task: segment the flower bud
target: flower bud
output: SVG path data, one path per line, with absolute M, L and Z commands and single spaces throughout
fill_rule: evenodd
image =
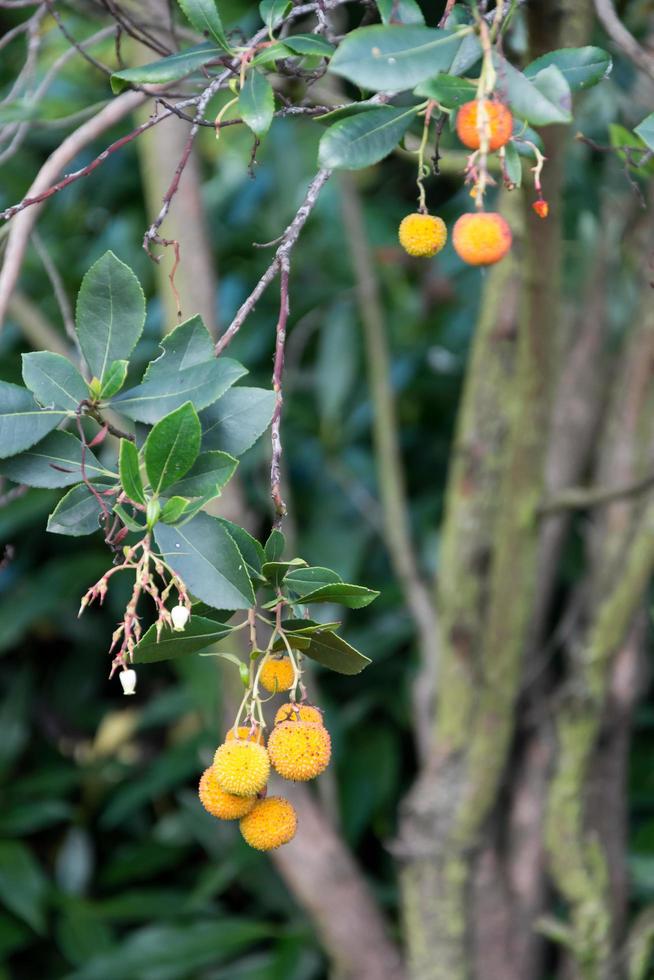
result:
M 171 611 L 171 615 L 173 627 L 176 631 L 183 631 L 189 619 L 190 615 L 188 609 L 182 605 L 176 605 Z
M 135 669 L 125 669 L 118 675 L 125 695 L 133 695 L 135 691 L 137 676 Z

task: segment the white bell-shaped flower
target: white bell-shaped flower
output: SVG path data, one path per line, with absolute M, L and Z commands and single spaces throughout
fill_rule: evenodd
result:
M 137 679 L 137 672 L 133 669 L 125 669 L 118 675 L 125 695 L 134 695 Z
M 173 627 L 176 631 L 183 631 L 190 617 L 190 613 L 186 607 L 182 605 L 176 605 L 171 611 L 171 615 Z

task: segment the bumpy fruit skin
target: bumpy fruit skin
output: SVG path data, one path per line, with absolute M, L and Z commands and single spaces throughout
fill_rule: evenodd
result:
M 441 218 L 426 214 L 414 213 L 407 216 L 401 221 L 398 232 L 399 241 L 406 252 L 411 256 L 425 258 L 434 256 L 443 248 L 447 240 L 447 227 Z
M 274 721 L 275 725 L 288 721 L 299 721 L 310 722 L 323 725 L 323 719 L 321 710 L 313 706 L 305 705 L 293 704 L 289 702 L 282 705 L 275 714 Z
M 240 829 L 243 837 L 250 846 L 261 851 L 266 851 L 275 849 L 288 842 L 294 837 L 297 826 L 297 817 L 294 809 L 290 802 L 280 797 L 271 797 L 257 801 L 253 808 L 240 822 Z
M 236 737 L 241 740 L 255 742 L 264 746 L 265 742 L 263 731 L 258 727 L 253 730 L 250 726 L 238 726 L 238 736 L 234 735 L 233 727 L 226 732 L 225 739 L 227 741 L 234 740 Z
M 329 734 L 321 723 L 285 721 L 275 726 L 270 736 L 268 748 L 271 762 L 276 771 L 284 778 L 295 781 L 307 781 L 321 774 L 328 766 L 331 754 L 331 742 Z
M 252 810 L 257 800 L 256 795 L 246 797 L 233 795 L 222 790 L 217 781 L 214 771 L 210 766 L 202 775 L 199 785 L 199 798 L 205 809 L 213 816 L 225 820 L 240 819 Z
M 513 129 L 513 118 L 509 109 L 502 103 L 485 100 L 484 104 L 489 122 L 489 150 L 494 151 L 505 145 L 511 137 Z M 457 134 L 462 143 L 470 149 L 477 150 L 480 146 L 480 137 L 477 123 L 478 111 L 478 102 L 474 100 L 463 104 L 457 113 L 456 126 Z
M 275 693 L 290 690 L 293 684 L 294 676 L 293 666 L 289 657 L 286 656 L 281 658 L 269 658 L 263 666 L 260 675 L 260 681 L 262 685 L 268 692 Z
M 493 264 L 504 258 L 511 248 L 512 234 L 509 225 L 499 213 L 469 213 L 461 216 L 454 225 L 453 234 L 453 245 L 460 258 L 465 262 L 474 266 L 485 266 Z
M 225 792 L 238 796 L 252 796 L 261 791 L 266 784 L 270 773 L 270 761 L 266 748 L 254 742 L 238 739 L 234 739 L 219 745 L 214 757 L 213 770 L 218 784 Z

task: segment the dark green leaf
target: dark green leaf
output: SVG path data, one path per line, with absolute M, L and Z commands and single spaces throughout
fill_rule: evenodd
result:
M 329 70 L 367 89 L 400 91 L 412 88 L 423 80 L 435 76 L 439 71 L 447 72 L 463 37 L 470 32 L 470 28 L 451 30 L 440 30 L 414 25 L 383 25 L 365 27 L 352 31 L 340 45 L 330 63 Z
M 0 381 L 0 459 L 18 454 L 35 444 L 50 432 L 66 417 L 63 412 L 39 407 L 28 390 L 20 386 Z
M 265 559 L 268 562 L 275 562 L 282 558 L 285 546 L 285 536 L 279 529 L 273 529 L 270 534 L 268 539 L 264 547 Z
M 223 488 L 231 478 L 238 464 L 237 460 L 229 454 L 215 451 L 201 454 L 185 477 L 169 488 L 169 492 L 189 498 L 201 497 L 205 498 L 210 495 L 210 499 L 219 495 Z
M 200 422 L 192 403 L 188 401 L 179 408 L 167 415 L 153 427 L 145 443 L 143 451 L 146 470 L 153 491 L 157 494 L 182 478 L 192 466 L 199 454 L 201 435 Z
M 634 130 L 635 134 L 645 143 L 650 150 L 654 151 L 654 111 L 644 119 Z
M 164 626 L 160 640 L 157 641 L 156 626 L 150 627 L 136 647 L 134 653 L 134 663 L 149 663 L 172 659 L 197 653 L 217 643 L 231 632 L 231 627 L 193 613 L 183 632 L 176 632 Z
M 252 69 L 247 75 L 238 99 L 238 111 L 246 124 L 256 136 L 263 136 L 270 127 L 274 112 L 274 95 L 272 87 L 266 77 L 256 69 Z
M 360 673 L 371 661 L 331 630 L 318 630 L 310 634 L 311 642 L 309 646 L 303 650 L 303 654 L 332 670 L 343 674 L 352 675 Z
M 151 63 L 113 73 L 111 77 L 111 89 L 116 95 L 132 85 L 155 84 L 163 84 L 183 78 L 197 69 L 222 56 L 223 51 L 213 43 L 205 43 L 160 59 Z
M 588 46 L 579 48 L 566 48 L 549 52 L 535 60 L 524 69 L 524 74 L 532 80 L 544 68 L 553 65 L 560 70 L 572 91 L 577 91 L 594 85 L 610 75 L 612 67 L 612 60 L 608 52 L 598 47 Z
M 110 365 L 107 371 L 104 382 L 101 389 L 101 397 L 105 399 L 111 398 L 119 392 L 123 386 L 127 376 L 127 372 L 129 364 L 128 360 L 117 360 Z
M 283 42 L 285 46 L 291 53 L 302 56 L 331 57 L 335 49 L 333 45 L 320 36 L 313 34 L 298 34 L 285 37 Z
M 291 0 L 263 0 L 259 5 L 259 11 L 262 21 L 271 33 L 282 21 L 292 6 Z
M 181 371 L 214 360 L 214 345 L 210 335 L 200 316 L 194 316 L 182 323 L 164 337 L 160 343 L 161 353 L 148 366 L 143 377 L 144 382 L 178 374 Z
M 264 549 L 256 539 L 241 527 L 224 518 L 216 518 L 233 539 L 248 566 L 249 570 L 257 576 L 261 574 L 261 569 L 265 559 Z
M 37 401 L 44 407 L 75 411 L 81 402 L 88 398 L 89 393 L 86 383 L 79 372 L 67 358 L 61 355 L 47 351 L 38 351 L 22 355 L 22 373 L 25 384 L 33 393 Z
M 207 450 L 222 450 L 238 458 L 251 447 L 269 426 L 275 406 L 275 395 L 273 391 L 258 388 L 238 387 L 227 392 L 210 408 L 202 413 L 201 418 L 203 433 L 202 449 Z
M 350 608 L 362 608 L 368 605 L 378 597 L 379 592 L 361 586 L 344 583 L 339 583 L 323 586 L 301 596 L 301 604 L 331 602 L 340 604 Z
M 179 520 L 189 505 L 189 501 L 185 498 L 180 496 L 172 496 L 166 501 L 161 510 L 160 518 L 164 523 L 173 524 Z
M 381 160 L 396 147 L 417 114 L 417 107 L 401 108 L 385 106 L 344 118 L 329 127 L 320 140 L 319 149 L 319 163 L 322 168 L 354 170 L 369 166 Z
M 230 53 L 231 49 L 225 34 L 215 0 L 177 0 L 178 4 L 193 27 L 201 33 L 207 33 L 226 51 Z
M 458 76 L 466 74 L 482 57 L 482 49 L 478 38 L 475 33 L 469 33 L 463 39 L 458 49 L 455 54 L 449 69 L 449 74 L 453 76 Z
M 382 20 L 384 24 L 394 23 L 409 24 L 424 24 L 424 17 L 420 8 L 414 0 L 377 0 L 377 5 Z
M 456 108 L 476 97 L 476 86 L 467 80 L 451 75 L 441 74 L 422 83 L 415 88 L 414 94 L 420 97 L 436 100 L 439 104 L 447 108 Z
M 233 359 L 223 358 L 214 359 L 174 372 L 157 371 L 141 384 L 120 394 L 111 403 L 115 410 L 134 420 L 153 424 L 191 399 L 198 410 L 205 408 L 214 402 L 247 371 Z
M 83 354 L 94 376 L 103 381 L 110 366 L 114 361 L 128 357 L 141 335 L 145 319 L 145 298 L 138 280 L 130 268 L 109 251 L 104 254 L 89 270 L 84 276 L 77 300 L 76 316 L 78 337 Z
M 113 508 L 114 513 L 118 515 L 123 524 L 131 531 L 139 533 L 145 531 L 146 525 L 138 522 L 127 510 L 123 505 L 117 504 Z
M 120 479 L 123 489 L 129 498 L 136 503 L 145 504 L 146 500 L 140 469 L 139 453 L 134 443 L 127 439 L 120 439 L 119 470 Z
M 248 608 L 254 604 L 254 594 L 244 559 L 229 533 L 218 520 L 201 512 L 180 529 L 160 524 L 155 528 L 155 536 L 164 558 L 181 578 L 190 592 L 195 596 L 215 608 L 235 609 Z
M 290 569 L 284 580 L 285 587 L 300 597 L 307 593 L 312 592 L 316 589 L 329 584 L 339 583 L 343 580 L 336 572 L 328 568 L 316 566 L 309 566 L 305 567 Z
M 285 575 L 291 569 L 307 567 L 307 563 L 303 559 L 298 558 L 288 561 L 275 561 L 273 562 L 267 561 L 262 565 L 261 573 L 273 587 L 277 587 L 281 585 Z
M 51 433 L 34 446 L 22 453 L 0 462 L 0 474 L 19 484 L 43 488 L 55 488 L 66 487 L 79 482 L 82 478 L 81 468 L 82 448 L 80 440 L 68 433 L 61 431 Z M 87 479 L 91 481 L 109 475 L 88 447 L 85 453 L 85 472 Z
M 289 618 L 282 621 L 282 628 L 288 633 L 304 635 L 308 636 L 317 631 L 329 630 L 334 631 L 340 626 L 340 622 L 322 623 L 310 619 L 300 618 Z
M 532 81 L 499 55 L 495 54 L 493 59 L 498 76 L 498 91 L 508 102 L 514 113 L 534 125 L 546 125 L 556 123 L 567 123 L 571 121 L 569 87 L 558 69 L 552 66 L 541 71 Z
M 654 160 L 648 160 L 643 167 L 635 165 L 643 156 L 649 152 L 646 144 L 639 136 L 624 127 L 617 124 L 609 124 L 610 145 L 616 149 L 618 158 L 629 167 L 632 172 L 641 176 L 649 176 L 654 175 Z M 629 160 L 623 148 L 632 148 L 638 152 L 630 155 Z
M 48 887 L 45 876 L 29 849 L 19 842 L 9 841 L 0 841 L 0 900 L 6 907 L 38 933 L 44 933 L 45 927 L 44 910 Z
M 48 519 L 47 530 L 51 532 L 72 536 L 83 536 L 97 531 L 99 527 L 99 520 L 102 510 L 99 502 L 96 497 L 86 485 L 82 483 L 74 487 L 63 496 Z M 102 487 L 98 486 L 96 490 L 102 494 Z M 111 503 L 107 503 L 108 511 L 112 507 Z
M 511 184 L 516 188 L 520 187 L 522 183 L 522 163 L 518 151 L 514 142 L 509 140 L 504 149 L 505 155 L 505 165 L 506 175 Z

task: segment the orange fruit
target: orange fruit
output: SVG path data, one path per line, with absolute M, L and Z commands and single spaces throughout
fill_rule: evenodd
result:
M 512 240 L 511 230 L 506 220 L 498 213 L 479 212 L 463 214 L 454 225 L 452 239 L 455 250 L 463 261 L 474 266 L 485 266 L 494 264 L 504 258 L 511 248 Z
M 489 130 L 489 150 L 494 151 L 505 145 L 511 137 L 513 129 L 513 118 L 509 109 L 501 103 L 484 99 L 483 103 L 488 118 Z M 477 99 L 464 104 L 457 113 L 456 126 L 457 134 L 462 143 L 470 149 L 477 150 L 480 146 L 480 136 L 478 124 L 478 114 L 479 104 Z

